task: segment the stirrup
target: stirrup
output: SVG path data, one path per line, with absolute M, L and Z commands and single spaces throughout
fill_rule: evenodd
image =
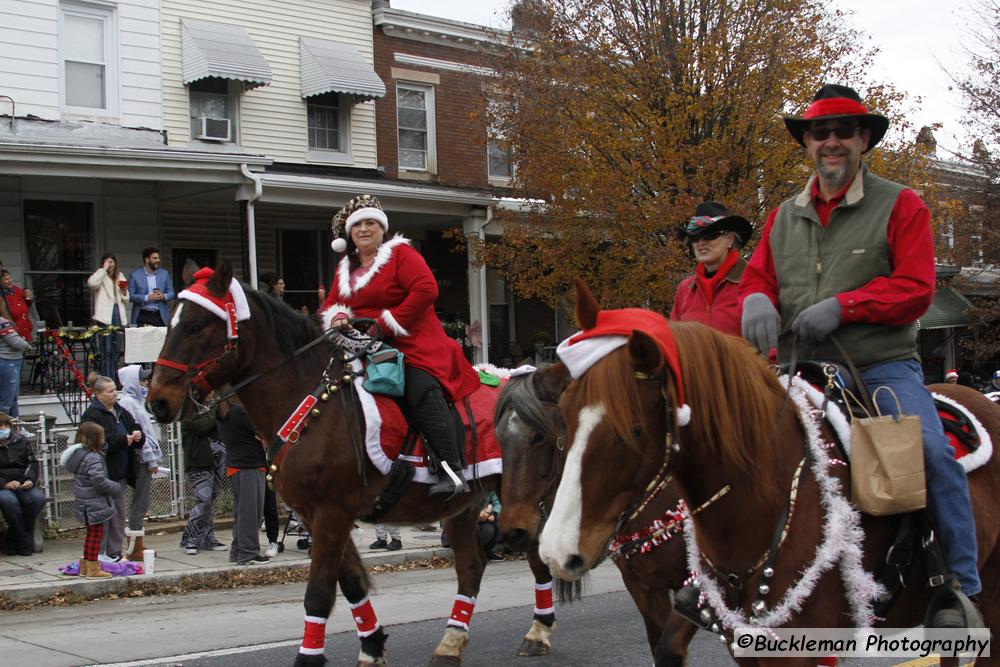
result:
M 932 600 L 925 616 L 924 626 L 928 628 L 942 629 L 981 628 L 985 627 L 982 617 L 976 606 L 962 590 L 953 574 L 940 585 L 934 587 Z
M 715 631 L 712 627 L 716 620 L 710 608 L 706 606 L 699 609 L 698 605 L 701 593 L 697 585 L 689 585 L 681 588 L 674 594 L 673 603 L 673 610 L 687 621 L 699 628 L 710 631 Z
M 454 472 L 449 464 L 445 461 L 441 461 L 440 465 L 440 469 L 444 474 L 441 480 L 430 487 L 429 494 L 432 496 L 446 496 L 450 499 L 458 495 L 470 492 L 469 488 L 465 481 Z

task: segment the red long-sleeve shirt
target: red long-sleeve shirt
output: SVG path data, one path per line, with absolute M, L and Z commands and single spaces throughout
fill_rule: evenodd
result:
M 854 290 L 843 292 L 836 296 L 842 308 L 842 324 L 865 322 L 896 326 L 912 323 L 925 313 L 933 299 L 935 282 L 935 260 L 929 210 L 913 190 L 904 189 L 899 194 L 891 212 L 887 227 L 887 234 L 892 272 L 888 277 L 880 276 Z M 778 209 L 774 208 L 766 222 L 761 238 L 745 271 L 740 284 L 741 302 L 749 294 L 758 292 L 766 294 L 777 307 L 779 301 L 778 286 L 770 244 L 770 234 Z M 825 228 L 832 210 L 843 200 L 846 190 L 826 201 L 818 190 L 818 179 L 814 179 L 812 194 L 813 202 L 820 220 Z

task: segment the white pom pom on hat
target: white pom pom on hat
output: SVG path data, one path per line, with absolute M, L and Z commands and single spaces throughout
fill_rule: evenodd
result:
M 342 237 L 338 237 L 332 241 L 331 246 L 332 250 L 337 253 L 341 253 L 345 252 L 347 248 L 347 244 L 346 240 Z

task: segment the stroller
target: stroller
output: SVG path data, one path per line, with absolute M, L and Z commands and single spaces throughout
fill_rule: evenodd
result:
M 284 541 L 290 534 L 297 536 L 296 545 L 298 549 L 307 551 L 311 550 L 312 542 L 312 538 L 310 533 L 293 511 L 289 511 L 287 519 L 278 543 L 278 553 L 284 552 Z

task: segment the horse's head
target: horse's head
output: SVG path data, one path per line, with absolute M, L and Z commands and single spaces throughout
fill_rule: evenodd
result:
M 169 422 L 182 417 L 194 405 L 188 399 L 203 401 L 213 389 L 228 382 L 235 368 L 238 349 L 229 337 L 226 320 L 194 300 L 180 300 L 175 306 L 165 340 L 150 384 L 148 402 L 158 422 Z M 224 260 L 204 285 L 208 296 L 224 301 L 234 276 L 230 260 Z
M 561 461 L 564 439 L 558 416 L 558 399 L 569 380 L 568 369 L 560 363 L 537 371 L 529 375 L 511 378 L 497 403 L 494 421 L 496 434 L 502 448 L 504 472 L 502 486 L 503 510 L 500 515 L 500 529 L 508 545 L 518 550 L 525 550 L 536 542 L 541 516 L 539 505 L 556 488 Z
M 539 553 L 554 574 L 565 580 L 576 580 L 602 559 L 608 542 L 623 518 L 641 499 L 646 488 L 664 464 L 669 406 L 673 405 L 670 369 L 658 342 L 644 331 L 633 330 L 619 346 L 593 362 L 561 393 L 560 408 L 566 427 L 567 451 L 562 475 L 551 514 L 542 532 Z M 585 332 L 598 325 L 599 307 L 584 284 L 578 282 L 577 317 Z

